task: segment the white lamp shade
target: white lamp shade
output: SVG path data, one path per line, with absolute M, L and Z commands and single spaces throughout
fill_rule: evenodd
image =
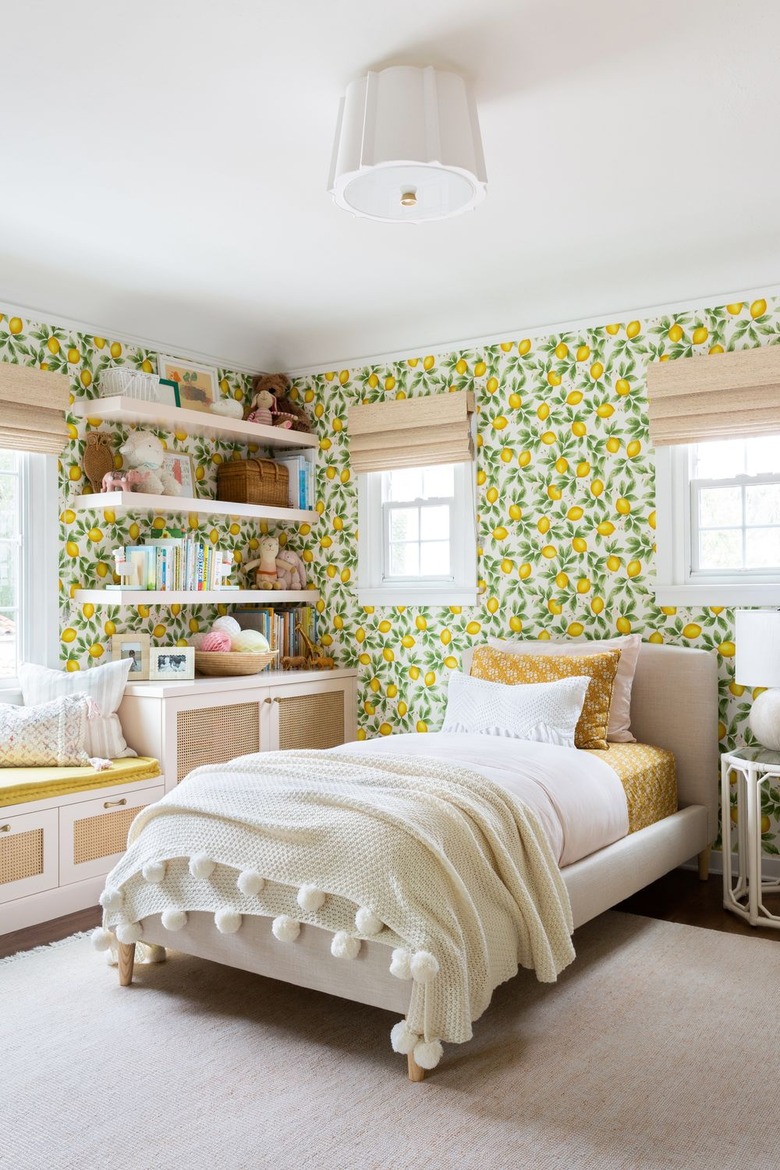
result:
M 771 688 L 780 687 L 780 610 L 736 610 L 735 615 L 735 643 L 736 647 L 735 680 L 740 685 Z
M 453 216 L 474 208 L 485 196 L 486 176 L 476 108 L 461 76 L 429 67 L 393 66 L 351 83 L 340 109 L 329 187 L 336 204 L 355 215 L 390 222 L 418 223 Z

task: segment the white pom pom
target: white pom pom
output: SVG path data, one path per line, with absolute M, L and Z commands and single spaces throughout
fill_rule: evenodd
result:
M 104 951 L 109 950 L 114 939 L 114 935 L 109 931 L 101 927 L 94 929 L 91 935 L 92 946 L 99 951 Z
M 429 952 L 425 951 L 418 951 L 411 958 L 410 967 L 411 975 L 415 982 L 422 984 L 427 984 L 433 981 L 439 972 L 439 963 L 435 956 Z
M 141 942 L 137 949 L 141 950 L 140 961 L 144 964 L 155 964 L 165 962 L 167 958 L 166 948 L 157 944 Z M 139 957 L 136 953 L 136 962 L 139 962 Z
M 404 980 L 408 980 L 412 978 L 411 968 L 410 964 L 411 960 L 410 952 L 404 948 L 398 948 L 393 950 L 391 957 L 391 963 L 389 968 L 390 974 L 399 979 Z
M 123 896 L 121 891 L 115 888 L 109 888 L 107 887 L 100 896 L 99 901 L 102 908 L 110 912 L 121 911 L 123 903 Z
M 145 881 L 151 884 L 158 884 L 162 882 L 165 876 L 166 870 L 166 865 L 165 861 L 153 861 L 144 865 L 142 869 L 142 875 Z
M 260 874 L 253 870 L 245 870 L 240 873 L 237 881 L 237 885 L 240 892 L 248 896 L 256 896 L 265 888 L 265 880 Z
M 297 896 L 298 905 L 304 910 L 310 912 L 315 912 L 321 908 L 326 898 L 326 894 L 313 885 L 305 884 L 299 890 Z
M 173 908 L 164 910 L 161 916 L 161 921 L 164 928 L 170 931 L 177 931 L 183 929 L 187 922 L 187 914 L 184 910 Z
M 119 942 L 127 945 L 136 943 L 142 938 L 143 930 L 140 922 L 134 923 L 123 923 L 117 926 L 116 931 L 116 936 Z
M 216 867 L 216 863 L 204 853 L 200 853 L 190 857 L 189 868 L 190 874 L 194 877 L 204 879 L 209 878 Z
M 118 967 L 118 948 L 116 944 L 116 940 L 114 940 L 113 944 L 106 953 L 106 959 L 107 965 L 114 967 Z
M 355 926 L 359 932 L 368 935 L 376 935 L 383 929 L 384 923 L 368 908 L 362 907 L 357 910 L 355 917 Z
M 331 943 L 331 953 L 335 958 L 352 959 L 356 958 L 359 953 L 361 946 L 361 941 L 357 938 L 348 934 L 346 931 L 339 931 L 335 933 Z
M 405 1019 L 398 1022 L 391 1030 L 391 1044 L 394 1051 L 400 1054 L 406 1055 L 413 1052 L 421 1037 L 410 1029 Z
M 279 941 L 286 942 L 291 942 L 296 940 L 300 932 L 300 923 L 296 920 L 287 915 L 280 915 L 272 921 L 272 931 L 274 935 Z
M 220 909 L 215 914 L 214 918 L 217 929 L 220 933 L 227 934 L 235 933 L 240 929 L 242 922 L 242 915 L 230 909 Z
M 438 1040 L 434 1040 L 429 1042 L 421 1041 L 414 1046 L 413 1053 L 414 1059 L 421 1068 L 428 1070 L 435 1068 L 440 1061 L 443 1054 L 442 1043 Z

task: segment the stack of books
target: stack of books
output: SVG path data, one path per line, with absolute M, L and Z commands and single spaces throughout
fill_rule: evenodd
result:
M 281 605 L 277 606 L 243 605 L 233 607 L 232 614 L 243 628 L 258 629 L 267 639 L 271 648 L 279 651 L 279 658 L 300 656 L 306 654 L 306 646 L 296 627 L 299 625 L 312 642 L 317 642 L 318 614 L 312 605 Z
M 232 553 L 200 540 L 189 534 L 150 540 L 141 545 L 131 546 L 115 551 L 115 572 L 123 579 L 120 585 L 107 585 L 108 589 L 135 589 L 159 591 L 237 591 L 239 586 L 227 584 L 225 579 L 235 567 Z
M 288 471 L 289 506 L 298 509 L 308 510 L 313 507 L 314 492 L 313 483 L 313 471 L 311 462 L 305 455 L 297 454 L 282 455 L 275 452 L 274 462 L 286 466 Z

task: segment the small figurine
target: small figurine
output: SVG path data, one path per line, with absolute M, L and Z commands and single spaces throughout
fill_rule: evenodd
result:
M 259 558 L 246 564 L 245 568 L 248 572 L 255 568 L 255 587 L 259 589 L 266 589 L 270 590 L 282 588 L 282 584 L 277 577 L 276 558 L 279 551 L 279 542 L 277 538 L 272 536 L 265 536 L 260 539 L 259 546 L 260 554 Z
M 309 666 L 313 669 L 335 669 L 335 660 L 331 657 L 326 655 L 321 647 L 312 641 L 304 631 L 299 623 L 296 623 L 296 629 L 306 648 Z

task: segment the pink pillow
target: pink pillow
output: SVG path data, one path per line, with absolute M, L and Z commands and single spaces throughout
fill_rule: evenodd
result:
M 526 655 L 543 654 L 587 655 L 616 649 L 621 651 L 618 669 L 615 677 L 606 738 L 611 742 L 637 742 L 631 732 L 630 721 L 631 690 L 641 646 L 641 636 L 636 633 L 611 639 L 579 641 L 555 642 L 546 640 L 510 641 L 488 638 L 488 645 L 505 653 Z M 462 669 L 466 671 L 470 670 L 470 661 L 465 661 L 465 654 Z

